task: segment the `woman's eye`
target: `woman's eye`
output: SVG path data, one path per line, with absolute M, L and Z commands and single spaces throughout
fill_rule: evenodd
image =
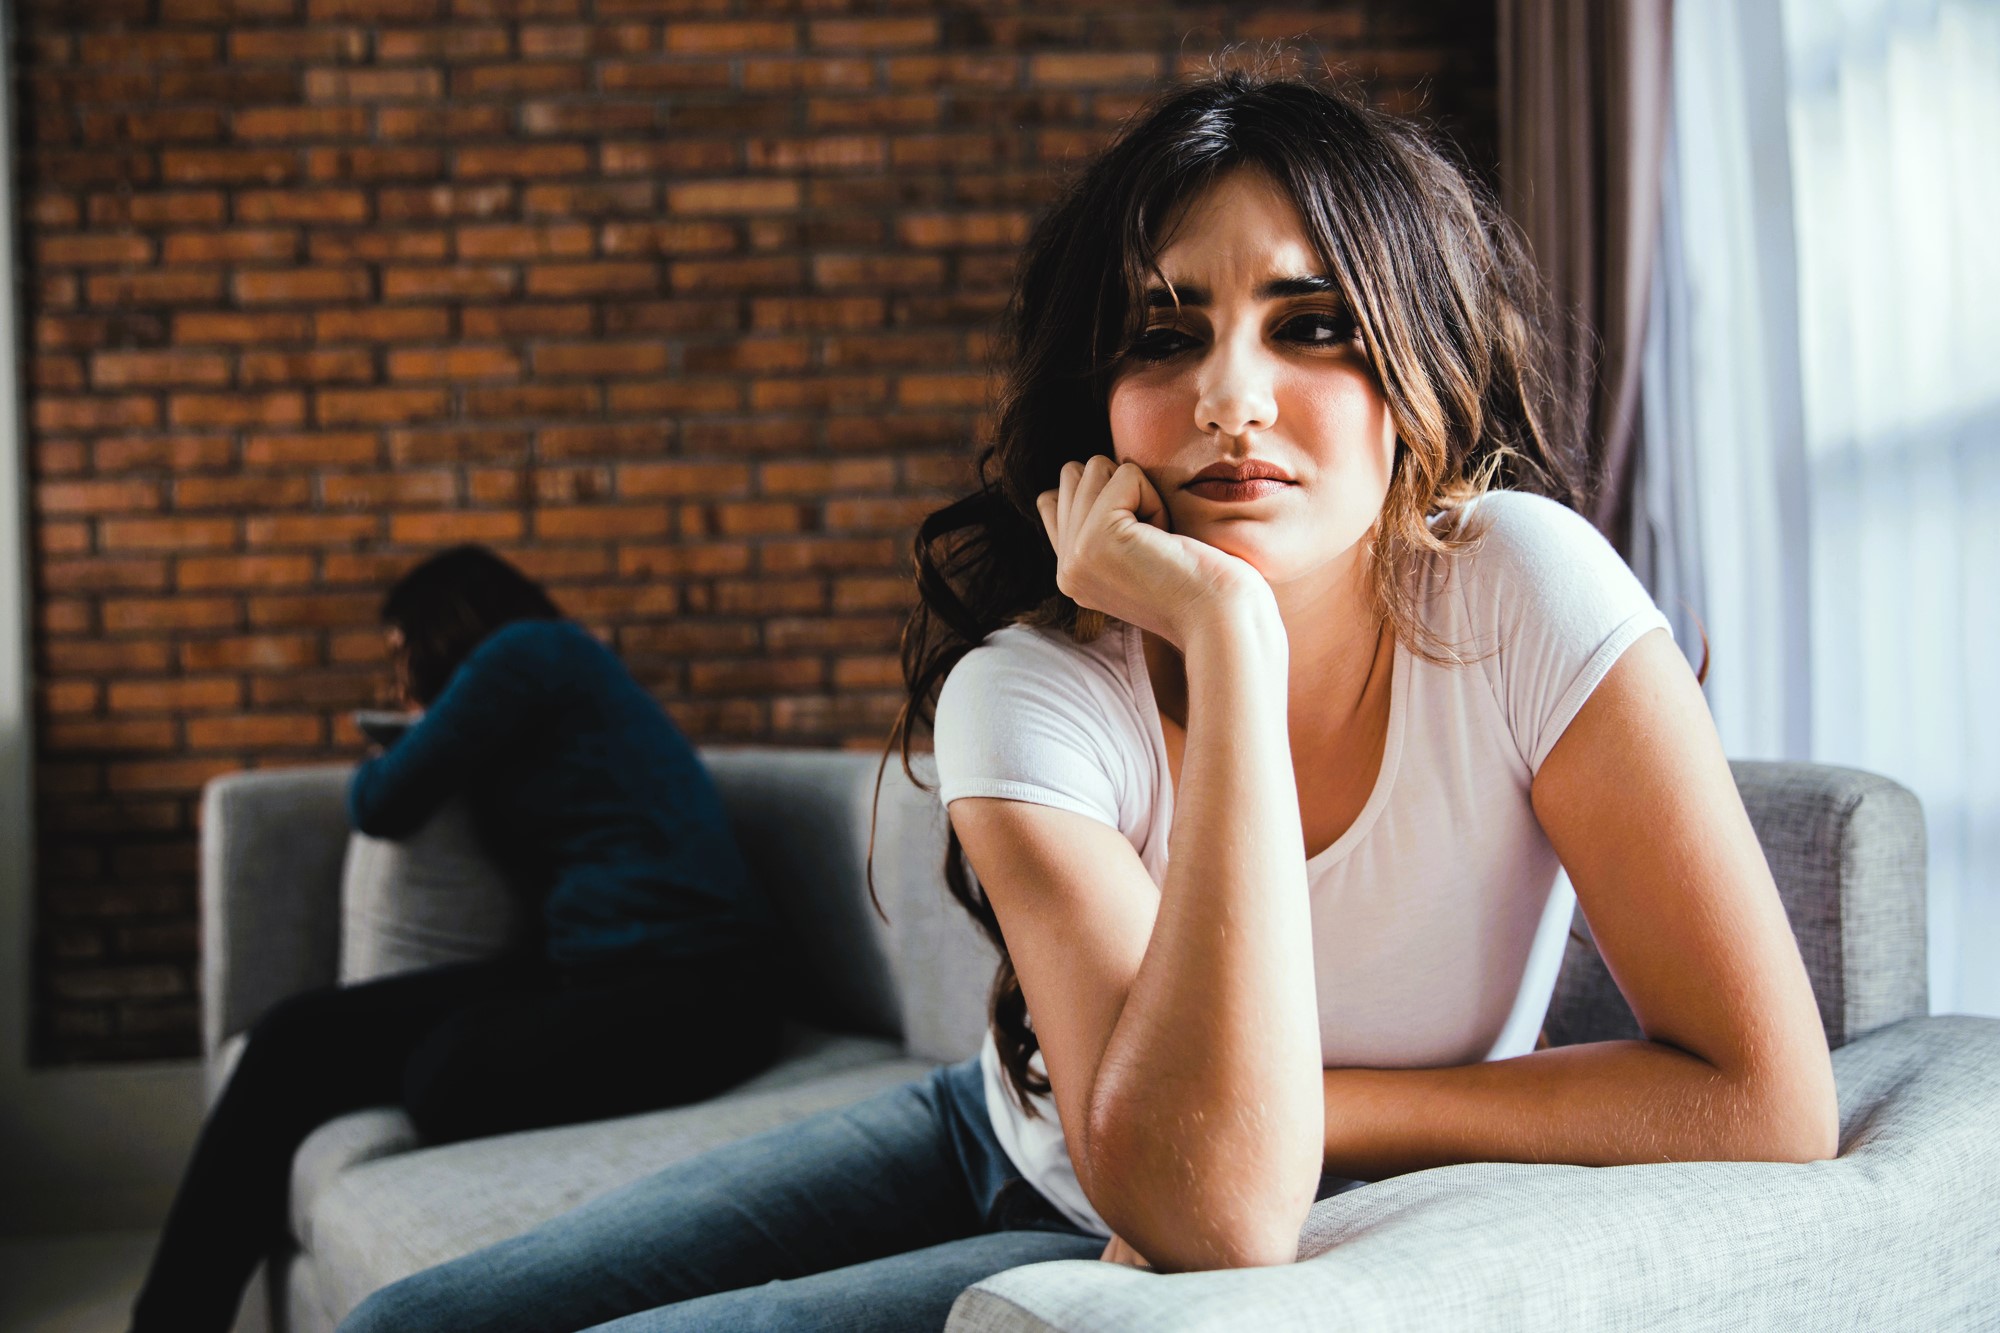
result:
M 1157 361 L 1165 359 L 1194 346 L 1196 341 L 1185 333 L 1170 327 L 1160 327 L 1144 331 L 1129 347 L 1127 356 L 1144 361 Z
M 1349 342 L 1356 336 L 1357 326 L 1352 317 L 1343 314 L 1327 313 L 1310 313 L 1289 318 L 1280 328 L 1280 336 L 1289 341 L 1315 346 L 1335 346 Z

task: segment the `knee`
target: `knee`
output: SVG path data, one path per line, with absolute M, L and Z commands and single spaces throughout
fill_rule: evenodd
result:
M 310 1057 L 327 1032 L 330 1019 L 337 1009 L 339 992 L 334 988 L 323 988 L 289 996 L 273 1005 L 247 1031 L 243 1052 L 237 1064 L 238 1078 L 246 1071 Z

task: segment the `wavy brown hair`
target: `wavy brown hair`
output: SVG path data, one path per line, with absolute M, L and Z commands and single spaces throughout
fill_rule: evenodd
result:
M 1458 521 L 1467 502 L 1491 487 L 1532 491 L 1581 509 L 1586 498 L 1573 406 L 1557 401 L 1544 368 L 1544 298 L 1518 234 L 1490 198 L 1415 126 L 1372 109 L 1346 90 L 1305 79 L 1229 72 L 1166 92 L 1070 185 L 1030 235 L 1000 343 L 1002 389 L 994 436 L 977 454 L 978 489 L 930 515 L 915 537 L 914 562 L 920 600 L 902 635 L 906 700 L 888 739 L 909 775 L 912 736 L 932 723 L 939 692 L 953 665 L 996 628 L 1030 622 L 1089 640 L 1105 622 L 1058 592 L 1055 558 L 1034 505 L 1038 493 L 1057 485 L 1062 464 L 1113 452 L 1106 405 L 1111 385 L 1147 318 L 1143 295 L 1169 231 L 1186 205 L 1230 171 L 1261 169 L 1286 192 L 1353 318 L 1397 432 L 1390 488 L 1371 538 L 1371 570 L 1377 605 L 1399 640 L 1433 661 L 1461 660 L 1422 625 L 1417 611 L 1436 558 L 1476 540 L 1475 526 Z M 1047 1093 L 1047 1081 L 1028 1067 L 1038 1045 L 998 918 L 971 874 L 954 830 L 943 867 L 948 888 L 997 947 L 1001 958 L 990 996 L 990 1021 L 1003 1066 L 1018 1093 Z

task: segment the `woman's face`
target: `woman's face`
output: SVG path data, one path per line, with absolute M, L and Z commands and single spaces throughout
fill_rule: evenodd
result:
M 1138 463 L 1162 495 L 1174 530 L 1249 561 L 1274 586 L 1358 569 L 1359 552 L 1383 508 L 1397 444 L 1389 411 L 1337 289 L 1324 271 L 1290 198 L 1260 170 L 1234 171 L 1189 204 L 1158 260 L 1168 284 L 1147 293 L 1149 323 L 1109 394 L 1109 421 L 1116 459 Z

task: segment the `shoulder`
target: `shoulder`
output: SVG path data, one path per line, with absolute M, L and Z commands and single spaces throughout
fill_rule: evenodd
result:
M 508 622 L 485 637 L 467 657 L 461 671 L 485 677 L 517 677 L 539 684 L 571 676 L 583 675 L 598 676 L 618 661 L 612 651 L 581 625 L 565 619 L 527 619 Z
M 1587 518 L 1555 500 L 1526 492 L 1494 491 L 1472 502 L 1464 518 L 1466 540 L 1447 558 L 1448 582 L 1460 595 L 1456 600 L 1478 620 L 1481 608 L 1497 609 L 1503 614 L 1582 602 L 1630 603 L 1645 595 L 1624 560 Z
M 1018 624 L 997 629 L 956 663 L 947 677 L 944 690 L 967 701 L 1025 695 L 1050 700 L 1072 699 L 1128 693 L 1124 657 L 1124 626 L 1115 623 L 1093 641 L 1081 644 L 1061 630 Z

